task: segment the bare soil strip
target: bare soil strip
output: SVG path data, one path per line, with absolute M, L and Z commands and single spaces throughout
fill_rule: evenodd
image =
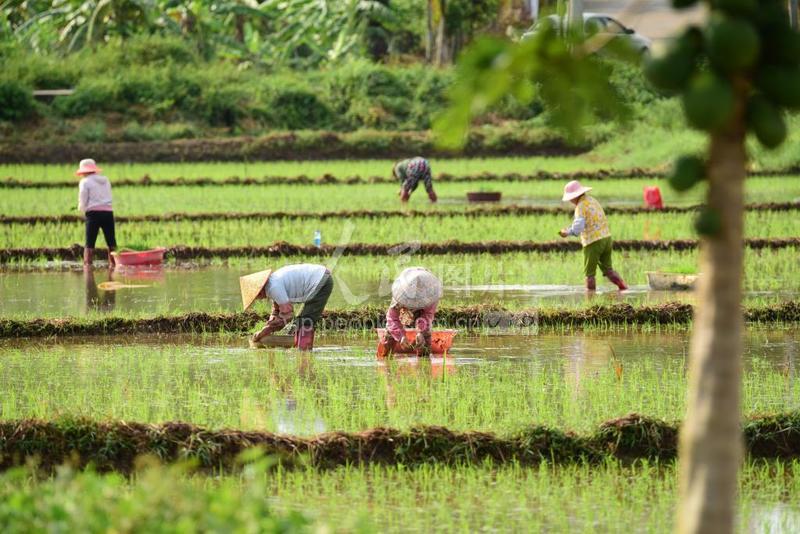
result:
M 529 329 L 553 327 L 579 328 L 597 326 L 686 325 L 692 322 L 693 307 L 688 304 L 675 302 L 651 306 L 632 306 L 628 304 L 598 305 L 583 309 L 533 309 L 521 311 L 508 311 L 496 306 L 482 306 L 443 308 L 437 311 L 437 326 L 469 331 L 479 329 Z M 0 338 L 26 338 L 64 336 L 74 336 L 224 332 L 241 333 L 248 332 L 267 319 L 266 315 L 251 313 L 210 313 L 199 312 L 180 315 L 143 318 L 107 317 L 96 319 L 66 318 L 52 319 L 0 319 Z M 349 310 L 326 310 L 319 328 L 328 331 L 370 330 L 385 326 L 385 309 L 372 306 Z M 743 308 L 743 318 L 750 323 L 800 323 L 800 302 L 789 301 L 779 304 Z
M 320 177 L 314 178 L 305 175 L 291 176 L 240 177 L 234 176 L 222 179 L 216 179 L 208 177 L 190 178 L 179 177 L 175 178 L 155 179 L 147 175 L 137 179 L 117 179 L 113 181 L 114 187 L 136 187 L 159 186 L 173 187 L 194 186 L 232 186 L 255 185 L 267 186 L 278 185 L 341 185 L 392 184 L 398 181 L 389 175 L 364 177 L 360 176 L 338 177 L 328 174 Z M 438 174 L 433 180 L 437 183 L 467 183 L 493 181 L 505 182 L 567 181 L 577 179 L 596 181 L 627 179 L 662 179 L 665 173 L 663 169 L 632 168 L 624 170 L 605 169 L 588 171 L 560 172 L 539 171 L 531 174 L 509 173 L 500 174 L 487 172 L 471 175 L 453 175 L 445 173 Z M 75 188 L 75 180 L 44 182 L 13 177 L 0 178 L 0 188 L 17 189 L 40 189 Z M 755 171 L 748 174 L 752 177 L 796 176 L 800 173 L 800 167 L 794 167 L 782 170 Z
M 243 451 L 257 447 L 287 467 L 328 469 L 346 465 L 390 465 L 418 466 L 423 464 L 478 465 L 490 460 L 494 465 L 514 462 L 528 467 L 544 462 L 560 464 L 579 463 L 599 465 L 610 459 L 673 461 L 677 455 L 678 424 L 634 414 L 602 423 L 591 435 L 581 435 L 541 426 L 531 426 L 511 435 L 502 437 L 490 432 L 455 431 L 435 426 L 419 426 L 407 430 L 376 428 L 354 433 L 332 432 L 306 438 L 258 431 L 210 430 L 184 422 L 170 422 L 159 425 L 118 421 L 98 422 L 86 419 L 63 419 L 54 421 L 22 420 L 0 422 L 0 471 L 32 462 L 45 473 L 67 463 L 81 469 L 90 466 L 102 472 L 116 471 L 127 474 L 134 472 L 137 458 L 144 455 L 153 456 L 166 463 L 194 459 L 202 472 L 235 471 L 242 467 L 237 458 Z M 800 411 L 752 418 L 743 423 L 744 439 L 750 459 L 777 459 L 788 460 L 800 458 Z
M 498 254 L 520 252 L 553 253 L 581 250 L 581 243 L 573 241 L 553 241 L 545 242 L 523 241 L 490 241 L 466 243 L 453 240 L 433 243 L 368 244 L 364 243 L 353 243 L 345 245 L 323 245 L 319 248 L 312 245 L 298 245 L 285 242 L 276 242 L 266 247 L 227 247 L 213 248 L 176 245 L 168 248 L 165 254 L 167 259 L 186 260 L 220 259 L 246 257 L 266 257 L 308 256 L 327 257 L 337 254 L 347 256 L 396 256 L 416 254 L 425 255 L 470 254 Z M 0 249 L 0 265 L 17 261 L 52 260 L 77 261 L 83 257 L 83 247 L 77 243 L 69 247 L 47 248 L 18 248 Z M 693 250 L 698 247 L 698 240 L 687 239 L 683 240 L 618 240 L 614 242 L 615 249 L 621 251 L 680 251 Z M 800 247 L 800 238 L 751 238 L 745 240 L 745 245 L 752 249 L 769 249 L 773 250 Z M 107 259 L 106 249 L 97 249 L 94 256 L 99 259 Z
M 119 223 L 148 222 L 165 222 L 243 220 L 295 220 L 310 219 L 317 220 L 340 219 L 372 219 L 390 217 L 435 217 L 439 218 L 460 217 L 494 217 L 569 214 L 573 211 L 566 207 L 543 207 L 510 205 L 496 208 L 468 208 L 464 211 L 450 210 L 349 210 L 318 212 L 257 212 L 175 213 L 146 215 L 122 216 L 115 215 L 115 221 Z M 85 220 L 82 215 L 66 214 L 62 215 L 0 216 L 0 225 L 25 224 L 29 225 L 42 224 L 81 223 Z M 655 210 L 639 206 L 633 207 L 620 207 L 608 206 L 603 209 L 608 214 L 668 214 L 696 212 L 700 205 L 690 206 L 669 206 L 659 210 Z M 800 202 L 786 202 L 784 203 L 757 203 L 745 205 L 746 211 L 753 212 L 773 211 L 780 212 L 800 210 Z

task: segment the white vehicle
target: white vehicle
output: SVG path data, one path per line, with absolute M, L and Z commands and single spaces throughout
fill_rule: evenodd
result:
M 632 49 L 642 54 L 648 53 L 652 44 L 651 40 L 632 29 L 627 27 L 609 15 L 597 13 L 583 13 L 584 32 L 591 35 L 598 34 L 608 36 L 608 42 L 620 40 L 630 45 Z M 523 40 L 529 38 L 540 30 L 544 25 L 565 28 L 567 23 L 566 18 L 562 17 L 560 23 L 558 15 L 550 15 L 539 20 L 522 36 Z

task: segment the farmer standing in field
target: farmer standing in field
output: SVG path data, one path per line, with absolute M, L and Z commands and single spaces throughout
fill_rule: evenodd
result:
M 431 202 L 433 203 L 437 202 L 437 196 L 432 185 L 432 176 L 430 164 L 427 160 L 421 157 L 416 157 L 398 162 L 393 166 L 393 176 L 401 182 L 401 189 L 399 194 L 401 202 L 405 203 L 409 201 L 410 196 L 417 188 L 420 181 L 423 181 L 426 191 Z
M 322 313 L 332 292 L 334 284 L 330 271 L 324 265 L 306 264 L 296 264 L 283 267 L 274 271 L 268 270 L 240 277 L 240 288 L 245 312 L 258 299 L 272 299 L 272 312 L 264 328 L 252 336 L 251 342 L 258 343 L 265 337 L 282 329 L 293 319 L 293 303 L 303 303 L 303 307 L 295 323 L 295 347 L 310 351 L 313 347 L 315 326 L 321 318 Z
M 396 349 L 407 343 L 404 325 L 414 324 L 419 331 L 412 346 L 419 356 L 429 357 L 432 349 L 432 334 L 431 330 L 437 307 L 443 293 L 442 283 L 436 276 L 426 269 L 419 267 L 412 267 L 403 270 L 392 286 L 392 300 L 386 315 L 386 332 L 380 344 L 378 352 L 379 357 L 391 356 Z
M 101 228 L 109 251 L 109 266 L 113 267 L 114 263 L 113 257 L 110 253 L 116 249 L 115 226 L 112 203 L 111 185 L 108 178 L 99 174 L 101 170 L 93 159 L 82 159 L 75 175 L 81 177 L 79 185 L 78 210 L 86 214 L 85 230 L 84 267 L 92 266 L 95 245 L 99 231 Z
M 585 277 L 587 290 L 596 291 L 596 272 L 598 265 L 605 276 L 621 290 L 627 289 L 626 284 L 617 272 L 613 270 L 612 261 L 612 252 L 613 244 L 607 219 L 601 206 L 597 200 L 587 194 L 592 188 L 583 186 L 576 180 L 565 185 L 562 201 L 570 202 L 575 205 L 574 218 L 573 222 L 570 226 L 559 231 L 562 237 L 579 236 L 583 247 Z

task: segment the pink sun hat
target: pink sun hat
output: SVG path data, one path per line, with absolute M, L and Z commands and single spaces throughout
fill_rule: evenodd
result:
M 562 201 L 569 201 L 574 199 L 593 189 L 589 187 L 582 186 L 578 180 L 573 180 L 566 184 L 563 195 Z
M 95 160 L 91 159 L 84 159 L 80 161 L 79 168 L 75 173 L 78 176 L 82 176 L 84 175 L 98 173 L 102 171 L 96 164 Z

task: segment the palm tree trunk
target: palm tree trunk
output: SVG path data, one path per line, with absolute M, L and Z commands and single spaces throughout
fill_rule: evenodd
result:
M 687 415 L 681 432 L 680 449 L 680 499 L 678 513 L 678 533 L 729 533 L 734 532 L 737 483 L 737 474 L 743 451 L 740 411 L 742 332 L 741 290 L 743 266 L 743 192 L 746 160 L 742 114 L 738 111 L 734 126 L 724 132 L 712 134 L 710 150 L 708 205 L 721 216 L 721 229 L 717 235 L 702 239 L 700 258 L 700 276 L 690 352 Z

